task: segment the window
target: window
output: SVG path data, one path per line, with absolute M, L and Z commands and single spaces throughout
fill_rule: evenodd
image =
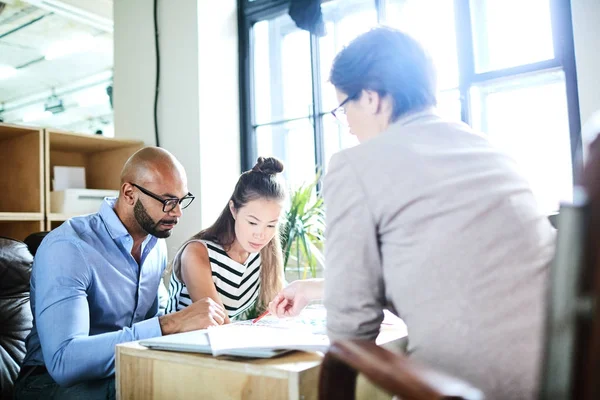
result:
M 454 9 L 454 0 L 387 0 L 387 25 L 399 29 L 408 33 L 420 42 L 429 52 L 436 66 L 438 78 L 438 85 L 440 90 L 457 88 L 459 84 L 458 61 Z M 436 8 L 436 12 L 431 11 Z
M 298 29 L 288 15 L 284 14 L 273 19 L 257 22 L 252 30 L 254 79 L 253 86 L 254 106 L 253 127 L 257 145 L 257 154 L 263 156 L 273 155 L 283 160 L 285 164 L 284 177 L 293 186 L 300 185 L 314 174 L 315 165 L 314 152 L 314 129 L 311 121 L 312 109 L 312 76 L 311 69 L 310 36 L 308 32 Z
M 477 73 L 529 64 L 554 58 L 552 26 L 551 25 L 550 0 L 484 0 L 470 0 L 473 32 L 475 63 Z
M 254 88 L 253 92 L 255 108 L 254 119 L 256 125 L 309 117 L 312 103 L 312 83 L 310 49 L 310 36 L 308 32 L 299 30 L 287 14 L 271 20 L 267 20 L 256 23 L 253 30 L 254 55 L 253 60 L 254 80 Z
M 346 45 L 359 35 L 377 25 L 377 11 L 373 2 L 346 0 L 348 1 L 334 1 L 323 4 L 322 8 L 324 20 L 326 24 L 327 35 L 319 39 L 319 45 L 320 85 L 322 97 L 319 118 L 322 118 L 324 158 L 322 168 L 326 171 L 328 162 L 332 155 L 341 149 L 353 146 L 358 144 L 358 140 L 348 132 L 347 128 L 340 125 L 330 112 L 339 105 L 334 86 L 329 81 L 329 74 L 335 55 Z
M 472 100 L 479 107 L 473 107 L 473 124 L 475 128 L 487 133 L 491 141 L 513 156 L 532 186 L 532 191 L 536 194 L 541 207 L 548 213 L 556 211 L 559 201 L 571 199 L 572 185 L 572 173 L 569 136 L 565 134 L 569 128 L 564 74 L 561 70 L 476 85 L 472 89 Z
M 304 118 L 283 123 L 279 123 L 263 125 L 256 128 L 257 146 L 258 154 L 266 156 L 272 155 L 277 157 L 285 162 L 284 176 L 289 184 L 295 188 L 314 178 L 315 168 L 314 156 L 315 152 L 313 136 L 313 126 L 308 118 Z
M 328 81 L 330 69 L 335 55 L 356 36 L 381 23 L 403 30 L 422 43 L 429 52 L 438 72 L 438 111 L 447 118 L 464 121 L 485 134 L 513 157 L 529 181 L 542 207 L 548 212 L 556 211 L 559 201 L 572 198 L 573 168 L 581 151 L 579 117 L 569 2 L 542 0 L 335 0 L 322 2 L 322 10 L 327 34 L 320 38 L 298 29 L 287 13 L 287 2 L 278 0 L 244 0 L 242 4 L 240 27 L 245 27 L 241 33 L 250 60 L 241 59 L 242 95 L 242 139 L 245 168 L 250 168 L 257 155 L 276 155 L 286 163 L 286 177 L 293 187 L 312 180 L 316 169 L 325 169 L 334 152 L 357 144 L 356 138 L 339 125 L 329 112 L 339 104 L 334 89 Z
M 467 79 L 466 95 L 469 100 L 471 126 L 487 134 L 490 140 L 512 156 L 528 179 L 542 209 L 549 213 L 556 211 L 561 201 L 572 200 L 573 168 L 571 137 L 579 134 L 579 129 L 570 132 L 570 107 L 572 119 L 580 119 L 574 104 L 569 105 L 567 85 L 576 85 L 574 76 L 566 77 L 564 67 L 555 52 L 558 30 L 552 27 L 551 0 L 529 0 L 524 2 L 517 0 L 469 0 L 473 56 L 472 73 Z M 561 48 L 565 55 L 568 49 Z M 564 14 L 555 16 L 565 18 Z
M 338 106 L 338 100 L 336 99 L 334 87 L 329 82 L 329 74 L 334 58 L 339 51 L 356 37 L 377 25 L 377 13 L 373 2 L 357 1 L 335 1 L 322 4 L 323 15 L 326 26 L 327 35 L 319 39 L 319 59 L 322 93 L 321 112 L 328 112 Z

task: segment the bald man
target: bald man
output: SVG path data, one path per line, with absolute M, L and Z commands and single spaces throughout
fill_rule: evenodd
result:
M 138 151 L 127 161 L 122 171 L 119 197 L 105 199 L 98 213 L 70 219 L 47 235 L 36 254 L 31 277 L 31 305 L 34 318 L 33 328 L 26 342 L 27 353 L 15 389 L 16 399 L 100 399 L 115 398 L 115 346 L 120 343 L 203 328 L 224 323 L 225 312 L 220 306 L 207 297 L 176 313 L 161 316 L 161 278 L 167 264 L 167 253 L 163 238 L 169 237 L 184 210 L 195 198 L 188 191 L 186 174 L 181 164 L 167 150 L 149 147 Z

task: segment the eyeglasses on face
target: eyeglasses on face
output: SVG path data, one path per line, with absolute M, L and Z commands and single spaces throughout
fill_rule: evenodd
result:
M 158 201 L 163 204 L 163 212 L 167 213 L 171 211 L 177 207 L 179 204 L 182 210 L 188 207 L 192 203 L 195 198 L 195 196 L 188 192 L 188 194 L 181 198 L 164 198 L 136 184 L 132 183 L 130 184 L 135 187 L 148 196 Z
M 350 101 L 354 100 L 359 97 L 358 96 L 358 92 L 354 94 L 349 96 L 343 101 L 334 109 L 330 113 L 341 123 L 345 125 L 347 125 L 347 121 L 346 112 L 344 106 Z

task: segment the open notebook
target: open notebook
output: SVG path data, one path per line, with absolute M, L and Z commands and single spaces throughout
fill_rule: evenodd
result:
M 216 356 L 226 355 L 231 356 L 259 358 L 270 358 L 292 350 L 325 352 L 329 346 L 329 341 L 325 333 L 325 310 L 321 307 L 305 309 L 299 317 L 283 319 L 268 316 L 253 324 L 249 321 L 237 322 L 232 324 L 214 327 L 208 329 L 176 334 L 140 341 L 141 345 L 154 349 L 212 354 Z M 386 311 L 385 325 L 392 317 L 403 324 L 399 319 Z
M 139 341 L 141 345 L 154 349 L 162 350 L 201 353 L 217 355 L 225 355 L 241 357 L 260 358 L 270 358 L 292 350 L 289 349 L 257 348 L 246 348 L 242 345 L 238 345 L 238 347 L 225 350 L 221 348 L 214 352 L 210 341 L 208 329 L 182 333 Z
M 243 321 L 207 329 L 159 337 L 140 341 L 141 345 L 154 349 L 204 353 L 216 356 L 224 355 L 257 358 L 270 358 L 292 350 L 313 351 L 326 351 L 329 345 L 325 327 L 325 311 L 323 307 L 315 306 L 306 308 L 299 317 L 282 319 L 270 315 L 263 318 L 253 325 L 251 321 Z
M 208 334 L 213 356 L 228 355 L 238 355 L 242 354 L 250 356 L 272 352 L 278 354 L 283 351 L 297 350 L 306 351 L 317 351 L 326 352 L 329 346 L 329 340 L 326 334 L 313 334 L 309 329 L 285 329 L 267 326 L 244 324 L 231 324 L 208 329 Z

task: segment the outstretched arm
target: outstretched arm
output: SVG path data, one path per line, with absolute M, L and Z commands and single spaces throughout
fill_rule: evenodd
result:
M 377 225 L 369 208 L 365 189 L 359 181 L 353 168 L 343 152 L 332 156 L 324 183 L 324 199 L 326 207 L 325 285 L 324 296 L 324 304 L 327 310 L 327 323 L 328 333 L 332 340 L 339 339 L 375 339 L 379 332 L 385 301 L 382 267 L 379 250 Z
M 291 283 L 287 286 L 279 293 L 275 297 L 269 304 L 269 311 L 271 314 L 281 318 L 284 317 L 298 316 L 310 301 L 322 299 L 323 295 L 323 279 L 307 279 L 305 280 L 298 280 Z

